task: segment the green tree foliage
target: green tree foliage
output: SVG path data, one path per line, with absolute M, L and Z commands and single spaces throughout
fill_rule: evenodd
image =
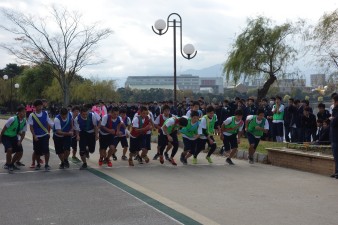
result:
M 297 51 L 290 45 L 288 45 L 287 38 L 296 33 L 296 26 L 290 23 L 285 23 L 281 25 L 274 25 L 270 19 L 263 17 L 259 17 L 255 19 L 249 19 L 247 26 L 242 33 L 238 35 L 225 63 L 223 71 L 226 75 L 226 79 L 229 80 L 231 76 L 237 83 L 241 77 L 252 76 L 259 76 L 264 75 L 267 79 L 262 88 L 258 89 L 257 94 L 257 98 L 260 99 L 266 96 L 271 85 L 276 81 L 278 76 L 282 76 L 284 72 L 287 63 L 291 63 L 295 60 Z
M 312 38 L 315 41 L 313 47 L 316 52 L 315 55 L 319 57 L 321 63 L 326 66 L 333 66 L 337 71 L 338 67 L 338 9 L 331 12 L 326 13 L 321 17 L 318 23 L 315 27 Z

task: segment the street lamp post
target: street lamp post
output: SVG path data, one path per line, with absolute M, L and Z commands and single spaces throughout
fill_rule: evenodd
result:
M 12 98 L 13 94 L 13 76 L 9 77 L 9 75 L 5 75 L 4 74 L 3 79 L 6 80 L 10 79 L 10 112 L 12 115 L 13 111 L 13 102 Z M 19 84 L 17 82 L 14 86 L 15 89 L 18 89 L 19 88 Z
M 152 28 L 152 29 L 156 34 L 161 35 L 165 34 L 168 31 L 169 27 L 173 27 L 173 35 L 174 65 L 174 102 L 175 108 L 177 105 L 177 90 L 176 84 L 177 80 L 176 63 L 176 27 L 180 28 L 180 49 L 181 55 L 185 58 L 189 60 L 195 57 L 197 53 L 197 52 L 192 44 L 189 44 L 185 45 L 182 49 L 182 20 L 180 15 L 176 13 L 171 13 L 168 17 L 167 19 L 167 23 L 162 19 L 157 20 Z

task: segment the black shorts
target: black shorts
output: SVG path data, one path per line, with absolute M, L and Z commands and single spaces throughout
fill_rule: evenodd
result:
M 279 122 L 277 123 L 272 123 L 272 129 L 273 135 L 274 137 L 279 136 L 283 137 L 284 135 L 284 129 L 283 131 L 284 125 L 283 127 L 283 122 Z
M 114 145 L 116 148 L 118 144 L 121 143 L 121 146 L 124 148 L 129 147 L 128 144 L 127 137 L 125 136 L 121 136 L 123 137 L 115 137 L 114 140 Z
M 205 146 L 207 142 L 207 139 L 203 139 L 199 138 L 198 140 L 197 138 L 197 151 L 199 152 L 205 149 Z
M 49 141 L 50 135 L 46 135 L 42 137 L 40 137 L 39 136 L 38 141 L 33 140 L 33 149 L 35 153 L 37 156 L 41 156 L 47 154 L 49 154 Z
M 135 138 L 131 137 L 130 138 L 130 145 L 129 150 L 131 153 L 135 153 L 139 151 L 140 149 L 141 151 L 141 148 L 142 136 L 139 136 Z
M 151 150 L 151 134 L 146 134 L 144 138 L 144 145 L 143 145 L 146 150 Z
M 62 154 L 66 151 L 70 151 L 70 150 L 72 139 L 70 136 L 60 137 L 59 137 L 55 135 L 53 137 L 55 150 L 56 154 Z
M 247 135 L 248 141 L 250 145 L 254 145 L 254 149 L 256 149 L 260 141 L 260 138 L 256 138 L 252 133 L 248 132 Z
M 77 137 L 75 136 L 71 138 L 71 148 L 76 151 L 77 150 L 78 140 L 77 142 Z
M 188 151 L 192 154 L 194 154 L 196 150 L 197 144 L 197 139 L 195 140 L 191 140 L 187 138 L 183 137 L 184 151 Z
M 5 150 L 5 152 L 6 154 L 8 149 L 12 149 L 12 153 L 23 152 L 23 148 L 22 145 L 18 145 L 18 140 L 17 136 L 11 137 L 10 137 L 3 135 L 2 138 L 2 142 L 4 146 Z
M 80 156 L 84 156 L 87 151 L 87 147 L 90 153 L 94 153 L 95 151 L 96 142 L 95 137 L 95 133 L 90 133 L 83 131 L 81 131 L 79 135 L 80 137 L 79 146 L 80 152 Z
M 99 139 L 100 150 L 101 149 L 102 149 L 106 150 L 109 146 L 113 145 L 114 140 L 114 136 L 112 134 L 104 135 L 100 134 Z
M 232 134 L 231 136 L 223 135 L 224 139 L 223 140 L 224 149 L 225 151 L 229 151 L 229 150 L 238 148 L 237 138 L 237 134 Z

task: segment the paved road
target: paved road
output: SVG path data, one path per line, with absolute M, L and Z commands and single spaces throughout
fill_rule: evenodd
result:
M 234 160 L 235 166 L 225 165 L 223 157 L 214 157 L 214 165 L 209 165 L 205 159 L 205 155 L 201 154 L 197 165 L 184 166 L 180 164 L 175 167 L 166 162 L 163 166 L 157 161 L 152 161 L 147 165 L 137 165 L 133 168 L 128 167 L 127 162 L 119 160 L 113 163 L 113 168 L 97 167 L 98 153 L 96 152 L 90 159 L 89 164 L 91 168 L 88 172 L 78 171 L 74 165 L 75 170 L 65 171 L 56 171 L 38 176 L 43 181 L 49 179 L 50 174 L 61 174 L 56 180 L 67 179 L 64 174 L 73 174 L 68 179 L 74 181 L 70 187 L 64 188 L 74 196 L 73 188 L 79 175 L 79 179 L 81 193 L 86 193 L 86 197 L 94 195 L 92 201 L 96 200 L 105 202 L 109 197 L 98 198 L 94 189 L 98 190 L 102 181 L 107 188 L 103 188 L 107 193 L 111 190 L 115 193 L 116 186 L 184 224 L 205 224 L 268 225 L 279 224 L 286 225 L 290 224 L 305 225 L 336 225 L 338 220 L 338 180 L 319 175 L 261 164 L 250 165 L 244 160 Z M 89 203 L 94 206 L 88 211 L 101 215 L 99 209 L 115 211 L 109 203 L 101 204 Z M 86 181 L 95 181 L 89 192 L 84 192 Z M 95 221 L 91 215 L 88 224 L 104 224 L 102 220 Z M 42 197 L 48 193 L 41 193 L 39 200 L 34 204 L 43 207 Z M 2 181 L 3 177 L 14 177 L 10 175 L 0 175 L 1 182 L 0 187 L 6 186 Z M 132 204 L 126 207 L 130 210 L 138 210 L 137 205 Z M 136 224 L 144 224 L 143 221 L 138 221 L 135 216 L 132 221 Z M 60 198 L 54 198 L 57 200 L 48 201 L 46 205 L 51 205 Z M 26 173 L 19 176 L 39 175 L 36 173 Z M 56 209 L 51 214 L 61 217 Z M 133 224 L 129 221 L 122 221 L 121 224 Z M 24 162 L 29 163 L 29 153 Z M 27 178 L 28 185 L 25 190 L 32 184 Z M 120 158 L 122 152 L 119 148 L 118 157 Z M 51 165 L 56 168 L 56 161 Z M 77 220 L 79 216 L 70 217 Z M 152 149 L 156 149 L 156 145 L 152 145 Z M 31 207 L 35 205 L 30 201 Z M 154 150 L 149 155 L 153 156 Z M 85 205 L 82 203 L 74 205 Z M 168 219 L 169 223 L 174 221 Z M 118 201 L 118 205 L 123 204 Z M 62 220 L 59 224 L 64 224 Z

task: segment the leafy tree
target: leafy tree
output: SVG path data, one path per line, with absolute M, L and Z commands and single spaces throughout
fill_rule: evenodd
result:
M 238 35 L 226 61 L 223 70 L 228 81 L 232 75 L 236 83 L 238 82 L 241 77 L 252 76 L 261 76 L 262 74 L 266 77 L 266 81 L 263 86 L 263 87 L 257 90 L 257 98 L 260 99 L 264 98 L 267 94 L 271 85 L 276 81 L 278 76 L 283 76 L 285 68 L 287 63 L 291 63 L 295 60 L 297 51 L 290 45 L 288 45 L 287 38 L 296 33 L 297 27 L 290 23 L 285 23 L 281 25 L 274 25 L 270 19 L 263 17 L 258 17 L 255 19 L 249 19 L 247 26 L 242 33 Z
M 332 66 L 337 70 L 338 68 L 338 9 L 331 12 L 326 13 L 321 17 L 318 23 L 315 27 L 312 38 L 315 41 L 313 46 L 312 46 L 316 53 L 315 55 L 318 56 L 320 61 L 323 65 Z
M 98 29 L 98 24 L 86 26 L 81 24 L 81 16 L 76 12 L 70 12 L 66 9 L 53 6 L 51 10 L 51 18 L 38 18 L 23 12 L 3 9 L 2 12 L 7 21 L 2 21 L 0 27 L 16 36 L 16 43 L 11 44 L 7 43 L 1 44 L 1 47 L 7 50 L 19 59 L 39 65 L 42 63 L 49 63 L 53 68 L 53 75 L 57 80 L 60 85 L 62 92 L 64 105 L 68 105 L 70 98 L 70 86 L 75 76 L 82 68 L 86 66 L 100 63 L 100 60 L 95 60 L 94 53 L 99 42 L 109 36 L 113 32 L 109 29 Z M 58 31 L 48 29 L 56 25 Z

